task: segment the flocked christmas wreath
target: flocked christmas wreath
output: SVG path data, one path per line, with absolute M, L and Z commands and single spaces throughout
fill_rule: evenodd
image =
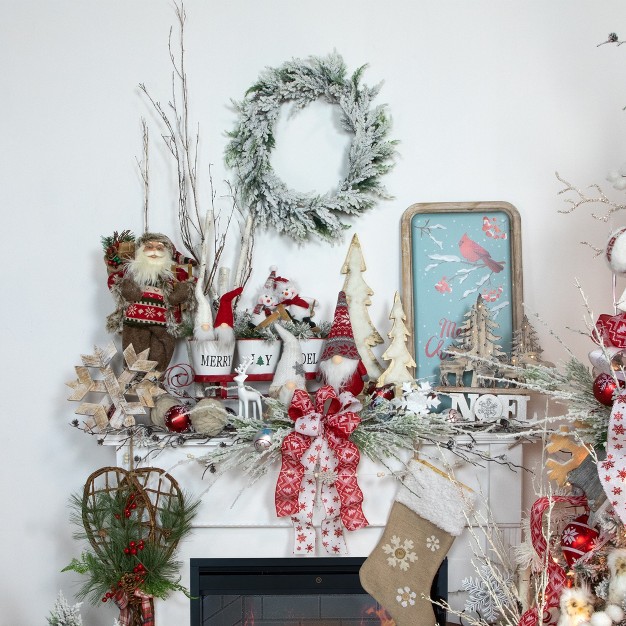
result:
M 395 142 L 387 138 L 391 123 L 384 104 L 371 108 L 371 103 L 379 90 L 379 86 L 371 88 L 359 83 L 365 66 L 360 67 L 348 79 L 343 58 L 335 53 L 323 58 L 311 57 L 305 60 L 292 60 L 277 68 L 267 68 L 247 92 L 244 100 L 236 105 L 239 115 L 237 126 L 229 135 L 231 139 L 226 148 L 226 163 L 235 169 L 243 199 L 251 207 L 257 226 L 272 227 L 298 241 L 304 241 L 316 236 L 329 241 L 337 241 L 347 226 L 342 220 L 349 216 L 358 215 L 373 207 L 377 198 L 389 197 L 379 178 L 392 168 Z M 353 136 L 348 157 L 348 171 L 335 194 L 302 193 L 288 188 L 276 175 L 270 163 L 271 152 L 275 145 L 274 130 L 282 104 L 292 103 L 296 111 L 320 98 L 341 108 L 341 126 Z

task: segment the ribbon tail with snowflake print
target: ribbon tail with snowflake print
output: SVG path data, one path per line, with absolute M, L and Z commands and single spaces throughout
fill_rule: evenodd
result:
M 282 464 L 275 491 L 275 504 L 278 517 L 290 515 L 294 525 L 295 537 L 294 554 L 311 554 L 315 552 L 316 534 L 313 525 L 313 517 L 319 482 L 321 483 L 319 493 L 325 516 L 321 524 L 322 545 L 328 554 L 346 554 L 346 548 L 343 527 L 352 530 L 367 526 L 361 507 L 363 496 L 356 477 L 356 468 L 360 459 L 358 449 L 347 439 L 360 421 L 356 413 L 344 409 L 350 405 L 337 397 L 332 387 L 324 386 L 316 393 L 314 406 L 307 392 L 296 390 L 289 409 L 289 414 L 295 422 L 294 431 L 284 438 L 282 446 Z
M 615 400 L 613 404 L 607 432 L 606 459 L 598 462 L 598 474 L 603 488 L 612 507 L 622 522 L 626 524 L 626 457 L 625 453 L 626 447 L 626 393 L 621 393 Z

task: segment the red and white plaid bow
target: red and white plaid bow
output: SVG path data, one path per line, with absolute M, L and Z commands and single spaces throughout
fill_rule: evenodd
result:
M 135 589 L 134 596 L 141 599 L 141 608 L 142 626 L 154 626 L 155 622 L 152 600 L 153 596 L 147 594 L 139 589 Z M 130 626 L 131 614 L 130 602 L 127 593 L 123 591 L 119 591 L 114 598 L 115 603 L 120 610 L 119 622 L 121 626 Z
M 339 397 L 331 386 L 325 386 L 316 391 L 314 404 L 304 390 L 295 390 L 288 414 L 295 423 L 294 431 L 284 438 L 282 446 L 282 464 L 275 491 L 275 504 L 278 517 L 291 516 L 295 529 L 295 554 L 315 553 L 315 531 L 313 527 L 313 513 L 318 484 L 318 478 L 322 478 L 320 494 L 325 516 L 321 524 L 322 544 L 329 554 L 346 554 L 346 548 L 342 529 L 355 530 L 369 525 L 361 509 L 363 495 L 358 483 L 356 471 L 360 458 L 359 450 L 348 438 L 357 427 L 361 420 L 356 412 L 361 406 L 351 394 L 343 394 Z

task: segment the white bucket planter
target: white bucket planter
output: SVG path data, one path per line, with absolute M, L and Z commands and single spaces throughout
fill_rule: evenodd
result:
M 222 376 L 231 374 L 233 362 L 234 344 L 229 350 L 225 350 L 223 346 L 219 346 L 217 341 L 200 341 L 190 340 L 189 345 L 192 363 L 196 376 Z
M 326 340 L 322 338 L 310 338 L 312 339 L 300 340 L 301 349 L 304 358 L 303 365 L 304 373 L 315 373 L 318 371 L 319 359 Z
M 278 362 L 282 345 L 282 341 L 268 341 L 261 339 L 237 339 L 237 348 L 236 365 L 238 366 L 242 361 L 248 357 L 252 357 L 252 361 L 245 373 L 249 375 L 270 375 L 274 373 Z

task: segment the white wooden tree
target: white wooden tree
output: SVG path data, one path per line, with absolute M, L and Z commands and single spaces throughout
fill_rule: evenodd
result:
M 391 339 L 391 343 L 383 355 L 383 359 L 390 362 L 387 368 L 377 380 L 377 386 L 380 387 L 386 384 L 395 384 L 398 391 L 404 382 L 414 382 L 414 374 L 412 370 L 416 365 L 406 346 L 410 333 L 405 324 L 406 316 L 398 292 L 395 292 L 394 301 L 389 317 L 393 322 L 392 327 L 388 335 Z
M 371 297 L 375 292 L 367 285 L 363 277 L 366 268 L 358 236 L 354 234 L 345 260 L 340 272 L 346 275 L 343 287 L 348 305 L 350 319 L 357 348 L 362 361 L 367 370 L 369 377 L 373 379 L 377 378 L 383 373 L 383 368 L 371 349 L 372 347 L 383 343 L 383 339 L 370 319 L 367 307 L 371 305 Z

